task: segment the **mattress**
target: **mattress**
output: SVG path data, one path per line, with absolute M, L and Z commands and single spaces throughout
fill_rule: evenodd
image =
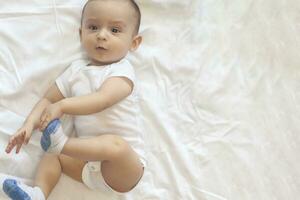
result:
M 141 33 L 143 40 L 142 46 L 128 57 L 135 68 L 141 89 L 141 114 L 145 136 L 147 159 L 145 174 L 137 188 L 128 194 L 120 196 L 108 192 L 92 191 L 63 174 L 49 199 L 80 200 L 106 199 L 153 200 L 298 200 L 300 193 L 300 102 L 300 3 L 295 0 L 249 0 L 239 1 L 217 0 L 138 0 L 142 13 Z M 0 13 L 0 181 L 11 176 L 32 185 L 38 163 L 43 153 L 39 145 L 40 133 L 36 132 L 28 145 L 23 147 L 19 154 L 6 154 L 4 150 L 10 136 L 19 128 L 34 105 L 59 75 L 69 66 L 71 62 L 84 56 L 79 39 L 79 32 L 81 9 L 85 2 L 80 0 L 11 0 L 1 2 Z M 72 119 L 67 117 L 63 119 L 67 135 L 72 134 Z M 0 189 L 0 199 L 7 199 Z

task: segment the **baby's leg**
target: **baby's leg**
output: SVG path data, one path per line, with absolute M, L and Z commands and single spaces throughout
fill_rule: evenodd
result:
M 39 164 L 37 171 L 34 187 L 29 186 L 19 182 L 13 179 L 8 179 L 4 181 L 3 185 L 3 189 L 6 194 L 13 200 L 24 200 L 28 199 L 35 200 L 46 200 L 52 190 L 56 184 L 61 174 L 61 166 L 57 156 L 53 155 L 45 154 Z
M 143 172 L 143 166 L 138 155 L 124 139 L 119 136 L 113 134 L 109 135 L 103 135 L 92 138 L 71 138 L 67 139 L 62 130 L 59 120 L 53 120 L 44 131 L 41 141 L 41 145 L 45 151 L 49 151 L 57 154 L 61 153 L 80 160 L 87 161 L 101 161 L 101 169 L 103 177 L 108 185 L 109 185 L 118 192 L 126 192 L 133 188 L 138 182 L 142 176 Z
M 41 188 L 46 198 L 47 200 L 47 198 L 57 183 L 60 177 L 61 173 L 62 172 L 74 179 L 80 182 L 82 182 L 81 177 L 82 170 L 86 162 L 79 160 L 63 155 L 59 155 L 59 156 L 51 154 L 45 154 L 45 155 L 41 161 L 38 168 L 35 180 L 35 185 Z
M 62 153 L 69 156 L 79 159 L 89 161 L 101 161 L 101 167 L 102 175 L 108 185 L 109 185 L 114 189 L 119 192 L 126 192 L 132 189 L 139 181 L 143 174 L 143 166 L 137 154 L 130 146 L 125 140 L 118 136 L 114 135 L 103 135 L 98 137 L 90 138 L 70 138 L 66 143 L 63 148 Z
M 38 168 L 35 181 L 35 186 L 33 187 L 24 184 L 12 179 L 6 179 L 4 182 L 2 187 L 5 193 L 13 200 L 24 200 L 28 199 L 35 200 L 43 200 L 47 199 L 49 195 L 57 183 L 59 179 L 62 172 L 74 179 L 82 183 L 81 177 L 83 168 L 86 162 L 79 160 L 63 155 L 58 155 L 60 156 L 49 154 L 45 154 L 45 155 L 40 162 Z
M 44 194 L 46 199 L 49 195 L 50 193 L 57 183 L 61 174 L 61 166 L 57 155 L 45 154 L 39 164 L 36 175 L 35 180 L 35 186 L 40 187 Z

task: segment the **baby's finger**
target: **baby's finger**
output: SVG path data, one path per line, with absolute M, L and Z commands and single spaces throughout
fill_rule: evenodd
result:
M 7 152 L 5 153 L 10 153 L 13 148 L 14 148 L 17 143 L 17 139 L 20 135 L 20 130 L 19 130 L 10 138 L 5 150 Z
M 40 123 L 39 130 L 42 131 L 43 129 L 43 127 L 44 121 Z
M 22 144 L 23 143 L 19 143 L 17 144 L 16 153 L 18 154 L 21 148 Z
M 46 116 L 44 115 L 46 114 L 42 114 L 41 118 L 40 119 L 40 124 L 44 121 L 45 121 Z
M 9 140 L 9 144 L 13 146 L 15 146 L 16 142 L 16 137 L 14 136 Z
M 49 123 L 49 120 L 45 121 L 45 122 L 43 126 L 43 130 L 45 130 Z
M 45 131 L 44 130 L 46 127 L 48 123 L 47 120 L 43 122 L 41 126 L 41 131 Z
M 44 131 L 45 125 L 46 124 L 48 120 L 48 116 L 45 116 L 43 120 L 42 120 L 40 124 L 40 128 L 41 132 L 43 129 Z
M 44 120 L 45 116 L 45 111 L 43 111 L 42 115 L 41 113 L 40 122 L 42 122 Z
M 21 136 L 20 134 L 18 138 L 17 136 L 16 144 L 17 142 L 16 146 L 17 144 L 16 153 L 19 153 L 20 150 L 22 145 L 24 142 L 25 134 L 25 130 L 24 132 L 22 132 Z
M 39 124 L 39 127 L 38 127 L 40 131 L 42 130 L 43 122 L 45 122 L 41 120 Z
M 13 149 L 16 144 L 16 139 L 13 135 L 12 139 L 11 137 L 8 144 L 7 143 L 6 152 L 9 153 L 10 153 L 12 149 Z
M 27 145 L 31 137 L 31 133 L 27 131 L 25 133 L 24 145 L 25 143 Z
M 10 153 L 14 146 L 12 144 L 8 144 L 5 151 L 7 152 L 5 153 Z

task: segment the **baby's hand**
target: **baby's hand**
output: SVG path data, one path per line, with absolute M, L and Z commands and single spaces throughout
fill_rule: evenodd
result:
M 12 149 L 16 146 L 17 146 L 16 151 L 16 153 L 19 153 L 20 150 L 22 145 L 24 144 L 28 144 L 30 138 L 32 134 L 33 129 L 33 125 L 29 124 L 25 124 L 11 137 L 5 151 L 7 152 L 5 153 L 10 153 Z
M 57 103 L 51 104 L 45 108 L 45 109 L 42 114 L 40 119 L 40 123 L 39 127 L 40 131 L 43 131 L 51 121 L 55 119 L 59 119 L 63 114 L 61 106 L 57 101 Z

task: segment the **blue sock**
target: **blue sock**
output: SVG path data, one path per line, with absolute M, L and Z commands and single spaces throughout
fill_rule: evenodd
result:
M 16 181 L 17 180 L 11 179 L 7 179 L 3 182 L 3 186 L 2 187 L 5 194 L 13 200 L 45 200 L 44 194 L 43 193 L 39 187 L 31 187 Z
M 46 152 L 58 154 L 60 154 L 61 151 L 68 138 L 65 136 L 61 127 L 61 123 L 59 119 L 54 119 L 56 120 L 51 121 L 48 125 L 43 132 L 40 143 L 43 150 Z

